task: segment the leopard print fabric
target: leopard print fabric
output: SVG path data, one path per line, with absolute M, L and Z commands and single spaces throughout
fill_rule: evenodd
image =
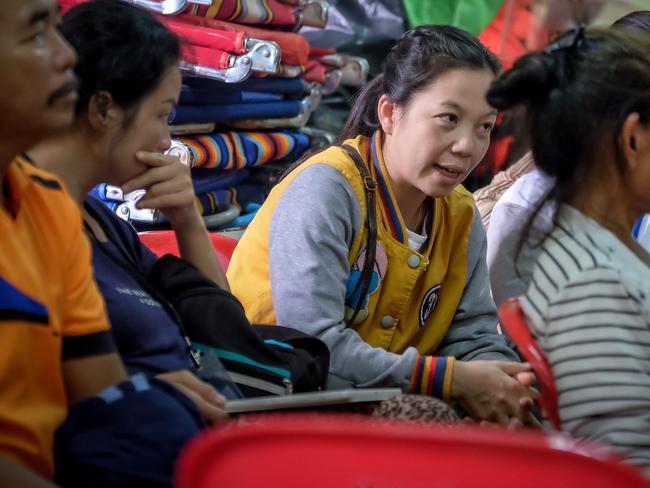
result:
M 419 395 L 408 394 L 393 397 L 380 401 L 325 407 L 316 410 L 322 412 L 359 414 L 377 419 L 383 419 L 391 421 L 404 421 L 420 423 L 433 423 L 454 424 L 460 422 L 460 417 L 448 403 L 436 398 Z
M 460 421 L 460 417 L 452 407 L 447 403 L 439 399 L 420 395 L 401 395 L 377 402 L 371 403 L 364 406 L 366 410 L 365 414 L 371 417 L 385 418 L 393 420 L 410 421 L 425 423 L 456 423 Z

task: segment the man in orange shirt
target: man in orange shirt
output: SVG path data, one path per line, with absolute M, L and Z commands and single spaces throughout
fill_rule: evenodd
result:
M 115 348 L 103 300 L 92 277 L 90 246 L 83 231 L 80 212 L 63 187 L 63 183 L 53 175 L 35 168 L 21 153 L 40 141 L 72 126 L 77 84 L 72 70 L 77 56 L 57 31 L 58 7 L 57 0 L 3 0 L 0 4 L 0 486 L 48 486 L 54 475 L 54 434 L 69 414 L 73 418 L 57 432 L 57 479 L 84 484 L 101 483 L 100 479 L 120 480 L 129 486 L 156 482 L 172 484 L 174 459 L 184 444 L 207 421 L 214 422 L 224 420 L 223 399 L 212 386 L 185 371 L 169 372 L 150 382 L 144 377 L 134 377 L 129 381 Z M 91 436 L 95 441 L 93 446 L 84 444 Z M 122 432 L 128 433 L 127 450 Z
M 76 96 L 76 84 L 72 69 L 76 59 L 73 51 L 57 32 L 58 6 L 56 0 L 3 0 L 0 4 L 0 374 L 0 486 L 49 486 L 54 472 L 52 453 L 54 432 L 66 417 L 68 406 L 126 379 L 126 374 L 112 340 L 103 302 L 92 278 L 89 245 L 82 232 L 80 213 L 56 177 L 35 168 L 17 156 L 44 137 L 71 124 Z

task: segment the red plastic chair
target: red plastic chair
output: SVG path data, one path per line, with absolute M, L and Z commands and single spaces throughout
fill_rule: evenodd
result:
M 525 316 L 521 307 L 519 300 L 515 298 L 502 303 L 498 311 L 500 322 L 514 342 L 525 359 L 531 364 L 540 388 L 540 396 L 538 402 L 540 406 L 545 412 L 552 426 L 557 430 L 561 430 L 561 423 L 558 408 L 558 394 L 550 365 L 528 328 Z
M 246 417 L 209 429 L 189 443 L 177 463 L 175 486 L 179 488 L 237 487 L 334 487 L 338 488 L 367 487 L 492 487 L 509 488 L 576 487 L 587 486 L 591 488 L 648 487 L 636 470 L 613 459 L 603 449 L 580 443 L 561 433 L 552 432 L 546 435 L 537 431 L 510 432 L 502 429 L 465 426 L 455 427 L 406 423 L 380 423 L 375 420 L 358 416 L 292 415 L 277 415 L 262 417 Z
M 153 252 L 159 256 L 166 254 L 172 254 L 179 257 L 179 251 L 174 232 L 165 230 L 166 231 L 151 231 L 139 233 L 140 240 Z M 218 234 L 210 233 L 209 235 L 223 269 L 226 270 L 238 241 L 229 237 L 223 236 Z

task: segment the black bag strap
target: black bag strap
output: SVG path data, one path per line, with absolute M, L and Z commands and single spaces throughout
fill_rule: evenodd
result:
M 360 310 L 365 297 L 368 292 L 375 261 L 377 237 L 376 205 L 375 201 L 376 189 L 376 182 L 370 174 L 366 165 L 357 150 L 353 147 L 347 144 L 343 144 L 342 147 L 354 162 L 363 180 L 367 212 L 365 223 L 368 235 L 366 251 L 363 267 L 360 278 L 355 287 L 352 293 L 353 298 L 360 291 L 353 313 L 350 318 L 346 322 L 348 326 L 353 324 Z
M 164 307 L 177 325 L 187 347 L 186 352 L 193 364 L 195 368 L 199 368 L 199 356 L 194 352 L 191 341 L 184 325 L 179 315 L 173 306 L 149 281 L 142 271 L 137 267 L 135 259 L 118 236 L 113 238 L 114 232 L 105 225 L 103 219 L 91 205 L 84 203 L 84 208 L 88 214 L 92 217 L 105 233 L 107 238 L 118 248 L 119 253 L 115 253 L 111 247 L 107 245 L 96 237 L 91 227 L 84 220 L 84 225 L 89 235 L 98 243 L 101 250 L 113 263 L 125 270 L 137 281 L 139 285 Z

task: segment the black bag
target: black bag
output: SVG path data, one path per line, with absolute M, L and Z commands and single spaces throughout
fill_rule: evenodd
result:
M 172 255 L 165 255 L 156 262 L 147 279 L 172 306 L 180 317 L 193 348 L 203 353 L 214 353 L 224 364 L 232 380 L 247 397 L 275 394 L 279 395 L 320 390 L 325 387 L 329 366 L 329 350 L 323 341 L 296 330 L 275 325 L 251 325 L 246 317 L 242 304 L 231 294 L 223 290 L 190 264 Z
M 204 363 L 223 363 L 231 380 L 245 397 L 288 394 L 321 390 L 325 387 L 329 369 L 330 353 L 324 342 L 297 330 L 279 326 L 251 325 L 246 316 L 242 305 L 232 294 L 222 289 L 188 262 L 171 255 L 166 255 L 158 259 L 146 277 L 136 265 L 136 259 L 123 243 L 120 235 L 115 235 L 103 223 L 102 217 L 87 203 L 84 208 L 92 216 L 120 251 L 115 253 L 109 246 L 100 246 L 103 252 L 117 265 L 129 272 L 150 295 L 164 306 L 177 323 L 179 330 L 188 347 L 188 354 L 196 367 L 200 366 L 202 356 L 215 354 L 219 360 L 211 361 L 206 357 Z M 230 382 L 219 373 L 217 379 L 210 373 L 205 379 L 220 387 L 227 387 Z M 239 397 L 238 392 L 233 392 L 233 397 Z

